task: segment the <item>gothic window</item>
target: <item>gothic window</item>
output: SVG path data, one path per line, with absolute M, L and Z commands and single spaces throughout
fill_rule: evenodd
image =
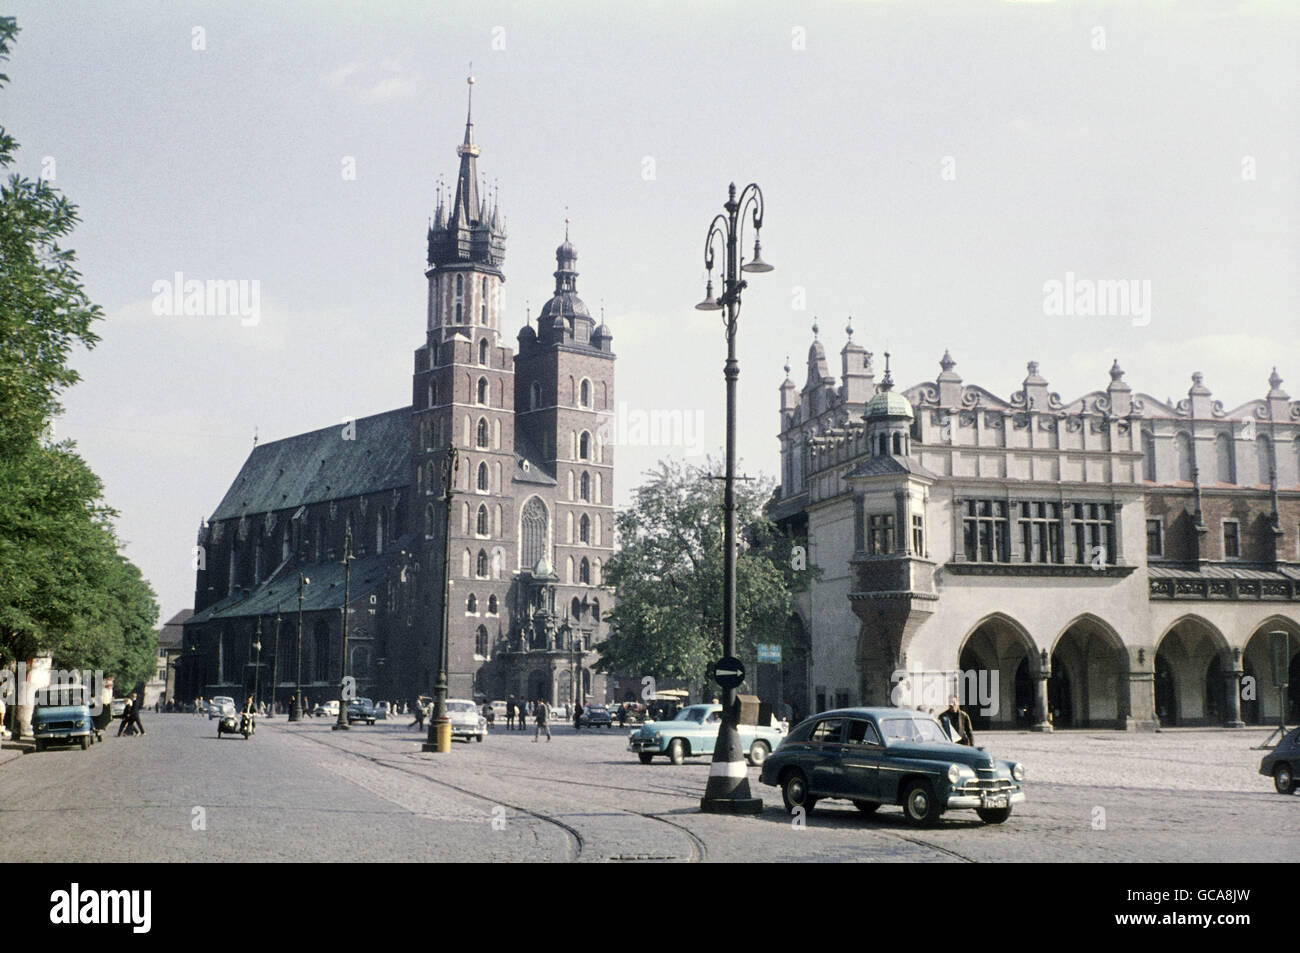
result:
M 463 324 L 463 303 L 458 299 L 455 303 L 455 320 L 457 324 Z
M 475 654 L 481 657 L 487 657 L 489 648 L 488 639 L 488 633 L 485 626 L 481 625 L 477 627 L 475 643 Z
M 530 409 L 536 409 L 541 405 L 542 397 L 542 390 L 540 382 L 532 382 L 530 389 Z
M 489 483 L 488 468 L 486 462 L 480 462 L 477 473 L 477 487 L 480 492 L 487 492 L 489 489 Z
M 590 521 L 587 515 L 583 514 L 580 519 L 579 524 L 579 541 L 584 544 L 590 543 Z
M 466 612 L 472 614 L 477 613 L 478 610 L 477 605 L 477 600 L 475 594 L 471 593 L 468 597 L 466 605 Z
M 580 483 L 580 496 L 583 501 L 590 501 L 591 497 L 591 485 L 590 474 L 585 471 L 581 474 Z
M 376 541 L 375 550 L 376 554 L 382 554 L 385 541 L 385 523 L 383 510 L 377 511 L 376 530 Z
M 497 615 L 499 610 L 498 607 L 498 601 L 496 595 L 492 593 L 489 597 L 487 608 L 487 613 L 490 615 Z
M 460 274 L 456 274 L 455 292 L 458 297 L 463 295 L 463 276 Z
M 329 628 L 327 623 L 323 620 L 315 622 L 314 631 L 314 649 L 313 653 L 314 671 L 314 681 L 321 682 L 329 680 Z
M 522 566 L 531 569 L 546 553 L 548 526 L 548 516 L 546 508 L 539 498 L 533 496 L 524 506 L 521 517 Z
M 578 597 L 574 596 L 571 602 L 571 618 L 576 621 L 580 619 L 582 611 L 581 607 L 581 603 Z
M 593 622 L 600 623 L 600 605 L 598 600 L 592 600 L 591 607 Z
M 892 450 L 894 455 L 900 455 L 903 453 L 902 442 L 902 434 L 895 432 L 892 436 Z
M 488 342 L 486 337 L 479 342 L 479 364 L 485 366 L 488 364 Z
M 484 277 L 481 284 L 481 303 L 480 312 L 481 318 L 480 323 L 486 325 L 488 322 L 488 279 Z M 480 363 L 486 363 L 481 360 Z
M 477 427 L 477 440 L 476 445 L 480 448 L 488 448 L 490 440 L 489 428 L 488 423 L 486 418 L 480 418 Z
M 1236 483 L 1232 438 L 1227 433 L 1220 433 L 1216 438 L 1216 480 L 1221 483 Z
M 998 500 L 966 500 L 964 504 L 963 528 L 965 557 L 968 561 L 993 562 L 1009 562 L 1009 541 L 1006 502 Z
M 1222 524 L 1223 542 L 1223 554 L 1226 559 L 1236 559 L 1241 557 L 1240 540 L 1240 529 L 1239 522 L 1235 520 L 1224 520 Z
M 464 289 L 463 286 L 463 276 L 457 273 L 455 284 L 455 321 L 458 325 L 464 323 L 462 298 Z
M 476 575 L 480 578 L 487 578 L 489 574 L 489 566 L 487 554 L 485 550 L 480 549 L 476 561 Z
M 423 466 L 417 466 L 417 495 L 422 494 L 423 492 L 423 478 L 424 470 Z
M 488 396 L 488 383 L 486 377 L 482 377 L 478 380 L 477 389 L 477 402 L 481 405 L 487 405 L 489 401 Z
M 590 392 L 591 388 L 590 381 L 586 379 L 581 381 L 580 390 L 580 405 L 583 407 L 589 407 L 591 398 Z
M 486 505 L 480 505 L 477 515 L 476 526 L 476 531 L 478 535 L 483 536 L 489 535 L 488 512 Z
M 431 538 L 434 533 L 434 508 L 431 502 L 426 506 L 425 515 L 425 532 L 426 538 Z
M 427 406 L 431 408 L 437 405 L 437 387 L 436 382 L 430 381 L 427 392 L 428 400 Z
M 1175 437 L 1175 447 L 1177 459 L 1178 472 L 1177 479 L 1181 482 L 1192 482 L 1192 445 L 1190 436 L 1185 432 L 1179 432 Z
M 583 557 L 579 565 L 579 576 L 578 580 L 580 584 L 590 584 L 590 564 L 587 558 Z
M 579 438 L 579 458 L 585 460 L 590 459 L 590 434 L 584 431 Z

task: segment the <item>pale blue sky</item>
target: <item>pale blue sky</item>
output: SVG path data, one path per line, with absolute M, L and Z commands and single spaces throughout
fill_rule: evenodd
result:
M 740 451 L 748 472 L 777 472 L 777 389 L 787 353 L 801 385 L 814 314 L 837 369 L 847 315 L 869 350 L 891 349 L 900 386 L 932 378 L 947 346 L 965 379 L 1005 396 L 1017 388 L 1030 358 L 1065 400 L 1104 385 L 1114 356 L 1138 390 L 1182 396 L 1195 369 L 1229 409 L 1264 393 L 1272 364 L 1300 394 L 1297 307 L 1300 16 L 1294 3 L 906 3 L 552 3 L 23 3 L 14 4 L 22 28 L 0 104 L 5 124 L 22 144 L 19 172 L 37 176 L 54 160 L 55 182 L 83 211 L 74 240 L 88 289 L 108 314 L 99 348 L 75 357 L 85 381 L 69 393 L 57 434 L 73 438 L 105 482 L 130 554 L 158 589 L 165 617 L 192 603 L 191 548 L 199 519 L 212 511 L 248 454 L 255 425 L 264 441 L 407 404 L 412 351 L 423 340 L 424 234 L 439 175 L 452 179 L 464 120 L 466 63 L 473 59 L 479 164 L 509 217 L 506 299 L 513 327 L 547 298 L 567 208 L 587 304 L 605 304 L 617 354 L 617 397 L 629 411 L 680 410 L 702 419 L 704 449 L 721 446 L 723 340 L 718 318 L 691 309 L 701 295 L 703 235 L 731 180 L 760 182 L 769 201 L 763 252 L 778 270 L 751 280 L 741 320 Z M 154 317 L 151 286 L 179 270 L 188 277 L 260 280 L 261 322 L 248 328 L 236 317 Z M 1045 318 L 1042 285 L 1066 276 L 1151 281 L 1152 321 L 1141 328 L 1125 317 Z M 620 504 L 656 459 L 686 447 L 620 447 L 616 500 Z M 356 180 L 340 175 L 344 156 L 356 158 Z

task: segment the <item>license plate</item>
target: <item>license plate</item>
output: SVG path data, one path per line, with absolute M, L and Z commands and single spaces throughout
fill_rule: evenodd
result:
M 986 794 L 981 797 L 981 806 L 986 809 L 990 809 L 1005 808 L 1009 806 L 1009 795 L 1004 793 L 997 794 Z

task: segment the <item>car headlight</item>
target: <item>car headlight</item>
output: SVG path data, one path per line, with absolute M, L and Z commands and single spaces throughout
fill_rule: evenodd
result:
M 956 785 L 961 778 L 961 766 L 955 763 L 950 765 L 947 774 L 948 781 L 952 785 Z
M 662 744 L 662 733 L 656 732 L 654 736 L 654 740 L 656 744 Z
M 1017 763 L 1012 766 L 1011 772 L 1012 776 L 1016 781 L 1021 782 L 1025 779 L 1025 770 L 1023 764 Z

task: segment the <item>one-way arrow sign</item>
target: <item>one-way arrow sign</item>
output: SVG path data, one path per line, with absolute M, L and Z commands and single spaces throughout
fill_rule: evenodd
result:
M 745 673 L 743 665 L 739 659 L 732 657 L 725 657 L 713 663 L 710 670 L 710 675 L 722 688 L 727 689 L 738 687 L 744 679 Z

